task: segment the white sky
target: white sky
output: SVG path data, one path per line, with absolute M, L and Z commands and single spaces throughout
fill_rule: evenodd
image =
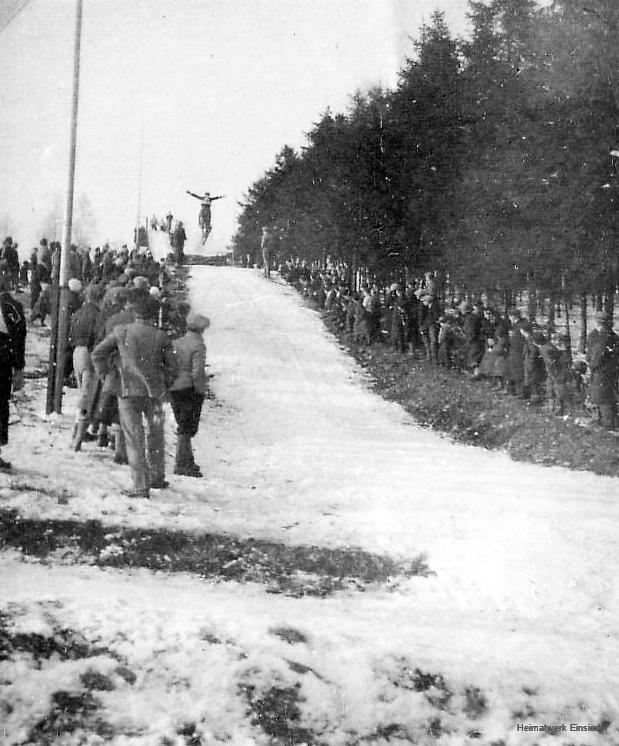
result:
M 335 112 L 346 110 L 350 94 L 377 84 L 392 85 L 420 27 L 438 6 L 444 10 L 453 33 L 463 33 L 467 0 L 172 0 L 84 0 L 84 12 L 76 184 L 76 196 L 87 194 L 97 219 L 92 241 L 130 242 L 137 215 L 141 132 L 143 136 L 142 215 L 163 215 L 169 210 L 186 223 L 192 248 L 197 234 L 198 202 L 185 194 L 185 189 L 227 195 L 213 206 L 214 227 L 208 250 L 212 254 L 224 249 L 235 230 L 238 203 L 249 186 L 272 164 L 275 153 L 287 144 L 297 148 L 327 106 Z M 20 5 L 24 7 L 0 33 L 0 229 L 8 213 L 23 254 L 39 241 L 44 221 L 57 203 L 64 204 L 67 176 L 75 0 L 0 0 L 0 27 Z

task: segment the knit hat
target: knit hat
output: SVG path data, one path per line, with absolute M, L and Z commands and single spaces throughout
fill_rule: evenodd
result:
M 186 325 L 186 329 L 194 331 L 201 332 L 210 326 L 210 319 L 202 314 L 192 312 L 187 316 Z
M 77 293 L 81 292 L 82 286 L 80 280 L 76 278 L 71 278 L 68 282 L 68 287 L 71 292 Z

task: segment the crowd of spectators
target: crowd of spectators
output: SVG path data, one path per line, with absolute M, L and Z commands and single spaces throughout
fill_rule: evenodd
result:
M 392 348 L 394 352 L 424 359 L 429 366 L 460 369 L 473 378 L 489 380 L 498 388 L 522 400 L 529 406 L 539 406 L 546 402 L 553 413 L 562 416 L 588 408 L 602 427 L 612 430 L 616 424 L 616 407 L 619 372 L 619 338 L 613 331 L 610 317 L 604 311 L 596 313 L 587 343 L 587 357 L 573 355 L 570 336 L 529 320 L 516 305 L 502 311 L 479 298 L 468 298 L 451 294 L 446 298 L 432 272 L 404 283 L 398 281 L 384 287 L 375 282 L 360 282 L 356 291 L 346 265 L 332 265 L 326 269 L 311 266 L 303 260 L 290 260 L 279 266 L 281 276 L 320 308 L 327 312 L 353 342 L 368 345 L 379 342 Z
M 195 462 L 190 440 L 197 432 L 206 387 L 206 350 L 202 336 L 209 323 L 206 317 L 194 312 L 179 290 L 178 267 L 171 252 L 168 260 L 156 261 L 148 250 L 106 247 L 80 250 L 71 245 L 67 259 L 69 270 L 67 359 L 65 382 L 78 388 L 78 405 L 72 435 L 72 448 L 79 452 L 84 442 L 93 441 L 101 448 L 112 447 L 115 463 L 129 464 L 133 486 L 124 492 L 131 497 L 148 497 L 151 489 L 166 488 L 164 449 L 164 400 L 170 400 L 177 425 L 176 475 L 202 477 L 201 468 Z M 30 293 L 30 324 L 44 326 L 51 311 L 59 276 L 60 245 L 43 239 L 22 267 L 10 251 L 16 245 L 7 237 L 0 258 L 0 275 L 9 289 L 19 293 L 28 286 Z

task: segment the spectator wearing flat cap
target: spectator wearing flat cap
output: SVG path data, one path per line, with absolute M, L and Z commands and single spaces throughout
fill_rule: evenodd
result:
M 191 443 L 198 430 L 203 403 L 206 391 L 206 376 L 205 372 L 206 356 L 206 349 L 202 334 L 210 323 L 208 317 L 195 313 L 189 313 L 186 322 L 186 334 L 173 342 L 173 353 L 176 376 L 170 387 L 170 399 L 177 426 L 177 443 L 174 474 L 195 477 L 202 477 L 202 471 L 195 461 Z
M 596 409 L 598 423 L 608 430 L 614 430 L 616 425 L 616 391 L 619 372 L 619 339 L 612 329 L 610 318 L 606 312 L 598 312 L 594 321 L 594 328 L 587 340 L 587 360 L 590 371 L 589 393 L 591 403 Z

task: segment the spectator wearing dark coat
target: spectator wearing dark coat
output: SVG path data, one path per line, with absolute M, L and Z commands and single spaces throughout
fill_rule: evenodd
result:
M 11 281 L 12 289 L 17 289 L 18 285 L 20 263 L 17 248 L 17 244 L 13 243 L 12 237 L 8 236 L 4 241 L 2 246 L 1 259 L 3 263 L 5 263 Z
M 37 260 L 31 273 L 30 280 L 30 309 L 34 310 L 42 290 L 42 285 L 51 283 L 51 272 L 45 263 Z
M 0 448 L 8 444 L 9 412 L 9 402 L 12 392 L 20 389 L 23 384 L 23 370 L 25 366 L 25 357 L 26 323 L 23 308 L 19 302 L 13 298 L 9 291 L 11 281 L 9 275 L 0 275 Z M 11 464 L 0 457 L 0 471 L 11 471 Z
M 171 237 L 171 243 L 175 256 L 175 260 L 178 264 L 184 260 L 184 246 L 187 239 L 186 233 L 182 222 L 179 221 Z
M 612 330 L 609 315 L 604 312 L 599 312 L 596 316 L 593 329 L 587 340 L 587 360 L 590 371 L 589 394 L 591 403 L 596 407 L 598 423 L 608 430 L 614 430 L 616 425 L 616 393 L 619 368 L 619 340 L 617 336 Z

